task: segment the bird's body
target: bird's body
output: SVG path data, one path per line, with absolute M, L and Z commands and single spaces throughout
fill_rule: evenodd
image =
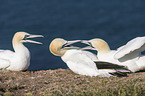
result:
M 92 76 L 108 77 L 113 76 L 111 73 L 115 73 L 117 71 L 113 69 L 108 70 L 110 69 L 98 69 L 95 62 L 96 61 L 98 60 L 96 55 L 95 55 L 90 52 L 81 50 L 81 49 L 76 48 L 72 47 L 67 48 L 63 45 L 68 45 L 73 43 L 68 43 L 71 41 L 64 41 L 66 40 L 59 38 L 54 39 L 51 43 L 49 49 L 50 47 L 50 52 L 55 55 L 58 56 L 60 56 L 62 59 L 73 72 L 81 75 Z M 72 41 L 75 43 L 75 42 L 79 42 L 77 39 L 76 41 Z
M 32 37 L 33 39 L 32 34 L 30 38 L 30 36 L 31 35 L 25 32 L 17 32 L 14 36 L 12 42 L 14 50 L 14 52 L 9 50 L 0 50 L 0 70 L 9 70 L 18 71 L 25 70 L 29 67 L 30 63 L 30 53 L 28 49 L 23 45 L 23 42 L 27 42 L 30 41 L 32 43 L 36 43 L 40 44 L 41 43 L 29 40 L 28 41 L 26 40 L 29 36 L 30 39 Z M 42 35 L 35 35 L 35 37 L 42 37 Z M 24 36 L 28 36 L 27 38 Z
M 100 61 L 110 62 L 114 63 L 118 63 L 118 60 L 116 60 L 115 61 L 114 56 L 116 52 L 115 50 L 111 50 L 110 52 L 98 52 L 97 56 Z
M 17 71 L 22 70 L 26 70 L 30 64 L 30 53 L 28 49 L 24 46 L 24 48 L 23 46 L 20 50 L 20 52 L 15 52 L 8 50 L 0 50 L 0 69 L 7 70 L 12 70 Z
M 98 76 L 99 74 L 98 70 L 95 63 L 94 64 L 93 60 L 97 60 L 96 56 L 95 56 L 92 54 L 86 51 L 83 51 L 75 49 L 70 49 L 72 50 L 69 50 L 61 57 L 62 59 L 72 71 L 78 74 L 90 76 Z
M 122 46 L 116 50 L 110 50 L 109 46 L 104 40 L 96 38 L 97 39 L 93 39 L 88 41 L 83 41 L 84 43 L 86 42 L 90 42 L 91 43 L 91 47 L 92 45 L 98 52 L 97 56 L 99 60 L 107 62 L 114 63 L 119 65 L 123 65 L 129 67 L 127 68 L 133 72 L 139 71 L 145 69 L 145 56 L 141 55 L 141 52 L 145 50 L 145 37 L 138 37 L 128 42 L 127 44 Z M 89 43 L 85 43 L 87 44 Z

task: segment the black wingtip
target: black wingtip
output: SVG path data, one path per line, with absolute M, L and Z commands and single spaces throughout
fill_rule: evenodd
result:
M 114 76 L 121 77 L 127 77 L 127 73 L 122 72 L 119 71 L 108 73 Z
M 95 61 L 96 65 L 98 69 L 124 69 L 129 71 L 131 71 L 127 69 L 126 66 L 124 66 L 120 65 L 107 62 L 99 61 Z

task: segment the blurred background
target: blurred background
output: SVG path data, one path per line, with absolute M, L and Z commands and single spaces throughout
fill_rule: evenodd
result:
M 20 31 L 25 31 L 32 34 L 41 34 L 45 36 L 45 38 L 40 38 L 36 40 L 43 42 L 43 45 L 29 44 L 25 44 L 31 53 L 31 64 L 28 70 L 43 70 L 48 69 L 67 68 L 66 64 L 62 61 L 60 57 L 55 57 L 57 56 L 52 55 L 48 49 L 50 42 L 55 38 L 59 37 L 63 38 L 67 40 L 84 39 L 101 38 L 108 42 L 111 48 L 111 49 L 115 49 L 124 44 L 128 41 L 136 37 L 145 35 L 145 0 L 1 0 L 0 3 L 0 49 L 8 49 L 13 50 L 11 42 L 13 36 L 15 32 Z

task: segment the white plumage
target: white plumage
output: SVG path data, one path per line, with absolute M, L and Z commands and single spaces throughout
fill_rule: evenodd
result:
M 92 61 L 96 59 L 97 60 L 96 56 L 95 56 L 92 54 L 91 54 L 88 52 L 83 51 L 75 49 L 70 49 L 72 50 L 69 50 L 61 57 L 62 59 L 72 71 L 78 74 L 90 76 L 98 76 L 99 74 L 98 70 L 97 69 L 96 64 Z
M 78 48 L 74 47 L 67 47 L 68 45 L 78 42 L 80 42 L 80 40 L 71 41 L 67 41 L 63 39 L 59 38 L 54 39 L 51 43 L 49 49 L 50 47 L 50 52 L 55 55 L 58 56 L 60 56 L 62 59 L 72 71 L 78 74 L 83 75 L 90 76 L 94 76 L 107 77 L 114 76 L 110 73 L 113 73 L 117 71 L 113 69 L 108 70 L 110 69 L 108 69 L 104 70 L 100 69 L 97 68 L 95 62 L 93 62 L 98 60 L 96 55 L 95 55 L 90 52 L 81 50 L 77 47 Z
M 133 72 L 140 71 L 140 70 L 144 70 L 145 68 L 145 56 L 140 54 L 142 53 L 141 52 L 145 50 L 145 37 L 138 37 L 130 41 L 125 45 L 122 46 L 116 50 L 110 50 L 109 46 L 104 40 L 96 38 L 97 39 L 88 40 L 90 41 L 83 40 L 82 43 L 85 43 L 93 47 L 94 47 L 93 49 L 92 47 L 93 51 L 94 49 L 98 51 L 98 52 L 97 56 L 99 60 L 108 62 L 115 63 L 119 65 L 123 65 L 128 67 L 127 68 Z M 91 49 L 91 48 L 87 47 L 85 48 L 83 49 Z
M 27 39 L 38 37 L 44 37 L 41 35 L 31 35 L 25 32 L 17 32 L 14 36 L 12 42 L 14 50 L 14 52 L 9 50 L 0 50 L 0 70 L 12 70 L 17 71 L 26 70 L 30 64 L 30 53 L 28 49 L 23 45 L 23 42 L 29 42 L 33 43 L 42 44 L 42 43 L 30 40 Z
M 123 58 L 127 56 L 128 56 L 129 59 L 136 58 L 137 57 L 138 59 L 141 54 L 141 52 L 145 50 L 145 37 L 138 37 L 134 39 L 133 39 L 130 41 L 125 45 L 117 49 L 117 53 L 115 54 L 115 58 L 118 59 Z

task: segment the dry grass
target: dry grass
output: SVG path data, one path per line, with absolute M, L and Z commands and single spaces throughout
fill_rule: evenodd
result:
M 128 77 L 120 77 L 122 78 L 117 77 L 103 78 L 99 77 L 95 77 L 81 76 L 74 73 L 69 70 L 61 69 L 56 69 L 58 70 L 54 70 L 34 71 L 19 72 L 7 71 L 0 71 L 0 96 L 48 96 L 58 95 L 61 96 L 83 96 L 81 95 L 96 96 L 143 96 L 145 93 L 145 72 L 143 72 L 128 74 Z

